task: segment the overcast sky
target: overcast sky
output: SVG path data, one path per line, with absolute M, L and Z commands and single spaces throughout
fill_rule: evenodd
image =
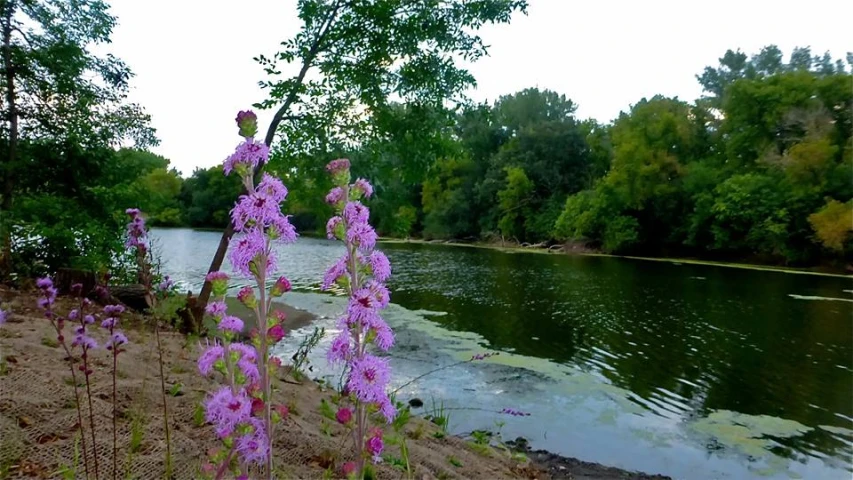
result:
M 715 65 L 727 48 L 740 48 L 751 55 L 767 44 L 777 44 L 787 56 L 794 46 L 811 46 L 813 53 L 828 51 L 837 59 L 853 48 L 848 22 L 853 16 L 853 2 L 842 0 L 778 1 L 740 0 L 693 1 L 631 0 L 617 1 L 531 0 L 527 16 L 517 15 L 509 25 L 486 28 L 481 32 L 491 55 L 470 67 L 479 86 L 468 94 L 476 100 L 490 100 L 535 85 L 565 94 L 579 105 L 578 115 L 608 122 L 642 98 L 660 93 L 693 101 L 702 92 L 694 77 L 707 65 Z M 296 0 L 111 0 L 112 12 L 119 20 L 110 49 L 134 70 L 131 99 L 147 108 L 162 144 L 153 151 L 167 157 L 187 177 L 194 168 L 214 166 L 231 153 L 238 140 L 233 121 L 236 112 L 264 98 L 257 84 L 265 75 L 252 59 L 255 55 L 275 53 L 277 45 L 297 32 L 300 25 L 295 13 Z M 268 123 L 271 113 L 259 113 L 262 127 Z

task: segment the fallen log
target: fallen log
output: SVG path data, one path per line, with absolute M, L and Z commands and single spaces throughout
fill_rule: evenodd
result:
M 139 284 L 133 284 L 129 285 L 125 285 L 111 286 L 109 290 L 110 295 L 127 306 L 137 311 L 142 312 L 152 307 L 151 299 L 143 285 Z

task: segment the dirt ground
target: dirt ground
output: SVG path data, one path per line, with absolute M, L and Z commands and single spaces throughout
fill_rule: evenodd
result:
M 86 478 L 70 369 L 52 328 L 35 307 L 35 295 L 0 288 L 0 303 L 13 313 L 0 332 L 0 478 Z M 134 314 L 126 315 L 122 325 L 130 341 L 118 359 L 117 398 L 118 461 L 115 478 L 153 479 L 166 477 L 166 447 L 155 337 L 150 317 Z M 412 476 L 417 479 L 579 478 L 655 478 L 531 451 L 524 455 L 513 454 L 507 447 L 476 447 L 463 438 L 440 435 L 438 426 L 414 416 L 405 428 Z M 288 406 L 289 414 L 274 433 L 274 450 L 277 478 L 323 478 L 328 468 L 339 478 L 339 465 L 352 458 L 352 444 L 342 427 L 326 419 L 318 410 L 322 400 L 331 398 L 333 391 L 309 380 L 298 383 L 284 373 L 274 381 L 274 402 Z M 168 415 L 171 437 L 172 479 L 197 479 L 201 463 L 219 443 L 210 427 L 199 416 L 199 403 L 218 383 L 197 374 L 196 361 L 201 350 L 199 342 L 174 332 L 161 329 L 166 382 Z M 92 407 L 95 427 L 99 478 L 113 478 L 112 389 L 110 352 L 101 349 L 92 353 Z M 406 478 L 405 472 L 386 461 L 376 466 L 378 479 Z M 67 312 L 74 299 L 59 298 L 56 312 Z M 386 443 L 386 453 L 400 458 L 400 446 Z M 83 406 L 84 425 L 90 425 L 88 405 Z M 105 340 L 100 328 L 92 329 L 98 342 Z M 87 434 L 88 455 L 92 454 L 91 439 Z M 305 322 L 305 317 L 294 318 L 294 324 Z M 85 403 L 85 386 L 80 389 Z M 66 337 L 72 337 L 70 325 Z

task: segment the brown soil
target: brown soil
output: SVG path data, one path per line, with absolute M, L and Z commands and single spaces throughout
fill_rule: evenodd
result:
M 0 478 L 68 478 L 67 473 L 76 467 L 76 478 L 85 478 L 73 384 L 67 360 L 51 326 L 35 307 L 35 295 L 0 289 L 0 301 L 12 314 L 0 333 Z M 130 313 L 122 325 L 131 342 L 119 357 L 117 381 L 118 478 L 165 478 L 166 450 L 158 362 L 151 318 Z M 522 456 L 512 454 L 507 447 L 474 448 L 465 439 L 437 434 L 440 429 L 431 423 L 414 417 L 405 428 L 413 479 L 478 478 L 653 478 L 554 456 L 531 462 Z M 322 399 L 330 399 L 333 392 L 312 381 L 297 383 L 282 374 L 274 382 L 274 402 L 288 406 L 289 414 L 273 435 L 277 478 L 322 478 L 329 468 L 339 477 L 339 465 L 352 458 L 352 444 L 342 427 L 325 419 L 318 410 Z M 167 390 L 174 388 L 177 394 L 167 396 L 171 436 L 172 478 L 196 479 L 202 462 L 219 444 L 210 426 L 198 421 L 199 403 L 218 384 L 197 374 L 196 363 L 200 350 L 199 343 L 175 332 L 161 330 Z M 101 349 L 91 354 L 93 407 L 100 478 L 113 478 L 112 388 L 110 352 Z M 403 472 L 386 462 L 376 466 L 378 479 L 407 478 Z M 73 304 L 73 298 L 59 298 L 56 311 L 66 313 Z M 386 452 L 399 458 L 400 448 L 386 441 Z M 89 425 L 84 385 L 80 393 L 84 400 L 83 423 Z M 138 447 L 133 453 L 129 447 L 133 430 L 137 433 Z M 290 311 L 295 326 L 306 318 Z M 91 438 L 87 435 L 88 454 L 92 453 Z M 538 458 L 539 452 L 528 452 L 530 459 Z M 95 337 L 102 342 L 104 337 L 99 330 Z M 78 383 L 82 383 L 82 375 L 77 371 Z

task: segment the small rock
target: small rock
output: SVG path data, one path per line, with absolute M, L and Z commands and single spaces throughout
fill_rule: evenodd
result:
M 423 401 L 418 398 L 413 398 L 409 400 L 409 405 L 413 408 L 421 408 L 423 405 Z

